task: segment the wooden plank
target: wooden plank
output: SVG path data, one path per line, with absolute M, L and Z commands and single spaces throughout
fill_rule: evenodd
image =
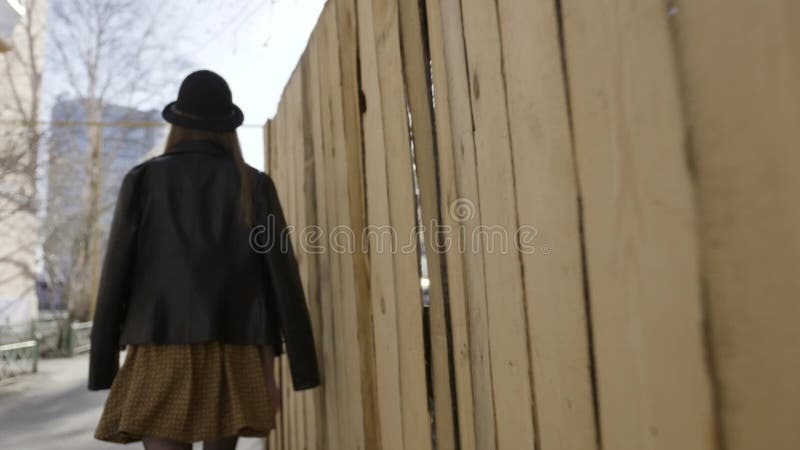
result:
M 372 5 L 373 28 L 378 78 L 381 96 L 380 100 L 386 157 L 386 173 L 388 184 L 389 209 L 391 225 L 398 237 L 399 246 L 393 253 L 394 274 L 398 328 L 398 352 L 400 359 L 400 385 L 404 440 L 405 449 L 422 450 L 431 448 L 431 420 L 429 411 L 426 385 L 420 290 L 420 278 L 415 230 L 416 214 L 408 124 L 403 82 L 397 4 L 395 0 L 373 0 Z
M 279 413 L 278 432 L 279 449 L 288 449 L 288 442 L 286 430 L 287 429 L 286 416 L 285 412 L 287 403 L 286 399 L 288 391 L 286 386 L 287 382 L 286 371 L 286 367 L 288 360 L 285 354 L 280 357 L 279 362 L 276 366 L 279 373 L 278 375 L 278 379 L 280 383 L 281 391 L 281 409 Z
M 448 213 L 459 225 L 456 236 L 463 262 L 469 346 L 468 361 L 471 366 L 471 373 L 474 419 L 474 435 L 475 447 L 482 450 L 496 450 L 495 409 L 489 347 L 488 308 L 483 249 L 479 246 L 471 245 L 471 238 L 481 226 L 481 206 L 478 200 L 478 180 L 468 73 L 460 0 L 440 0 L 440 20 L 442 32 L 443 59 L 438 70 L 434 65 L 433 74 L 444 72 L 446 83 L 437 85 L 446 88 L 447 95 L 442 98 L 442 109 L 447 108 L 453 150 L 456 193 L 448 204 Z M 469 443 L 469 435 L 461 441 Z M 430 14 L 431 22 L 438 15 Z M 464 433 L 468 433 L 470 429 L 463 427 Z M 467 382 L 462 378 L 462 386 Z
M 265 446 L 265 450 L 274 450 L 278 449 L 277 431 L 274 428 L 270 433 L 268 438 L 266 441 Z
M 311 49 L 307 47 L 301 58 L 301 95 L 303 147 L 302 151 L 304 163 L 304 199 L 305 203 L 306 227 L 303 240 L 307 243 L 308 285 L 307 291 L 309 302 L 309 312 L 312 324 L 318 367 L 323 368 L 321 336 L 322 332 L 320 300 L 322 288 L 320 284 L 320 261 L 319 242 L 316 238 L 319 229 L 318 210 L 316 191 L 317 182 L 315 170 L 314 149 L 315 145 L 313 133 L 313 117 L 318 115 L 318 111 L 312 110 L 311 98 L 312 74 Z M 322 436 L 319 431 L 322 421 L 321 399 L 323 388 L 317 388 L 310 392 L 305 397 L 304 409 L 306 416 L 305 420 L 309 425 L 307 429 L 308 447 L 314 449 L 322 449 Z
M 448 82 L 448 68 L 446 63 L 442 8 L 440 1 L 427 1 L 426 5 L 428 38 L 432 71 L 432 81 L 435 91 L 435 102 L 434 115 L 436 126 L 437 165 L 439 197 L 439 218 L 441 225 L 439 232 L 441 243 L 446 247 L 442 257 L 445 263 L 446 272 L 442 277 L 447 280 L 448 301 L 450 320 L 450 335 L 452 342 L 451 354 L 456 397 L 458 407 L 456 411 L 459 434 L 459 446 L 461 450 L 475 450 L 475 426 L 472 378 L 470 362 L 470 343 L 465 272 L 461 249 L 463 244 L 459 231 L 461 224 L 451 212 L 451 205 L 457 204 L 459 196 L 455 165 L 456 151 L 452 135 L 453 131 L 449 106 L 450 86 Z M 466 72 L 457 72 L 463 77 Z M 459 22 L 458 29 L 462 28 Z
M 290 149 L 291 135 L 291 118 L 290 114 L 291 102 L 285 94 L 288 90 L 288 83 L 282 98 L 283 107 L 282 110 L 282 126 L 281 143 L 279 149 L 281 164 L 281 170 L 278 174 L 281 180 L 280 188 L 283 192 L 278 195 L 282 196 L 281 202 L 287 221 L 287 225 L 292 222 L 294 209 L 291 208 L 292 194 L 292 185 L 293 167 Z M 296 429 L 297 425 L 294 400 L 294 392 L 289 382 L 286 398 L 286 424 L 287 446 L 288 450 L 298 450 Z M 291 371 L 287 368 L 287 381 L 291 381 Z
M 280 184 L 276 187 L 283 192 L 278 194 L 286 217 L 287 226 L 291 224 L 293 220 L 292 214 L 294 210 L 291 207 L 292 194 L 291 190 L 292 184 L 292 161 L 289 150 L 289 135 L 290 131 L 289 100 L 286 94 L 289 89 L 289 84 L 287 81 L 281 100 L 282 105 L 281 112 L 281 132 L 279 146 L 279 166 L 280 170 L 277 174 L 280 180 Z M 297 443 L 295 431 L 296 423 L 294 412 L 293 390 L 290 383 L 287 387 L 286 398 L 286 438 L 287 450 L 297 450 Z M 291 380 L 291 371 L 286 372 L 289 376 L 288 380 Z M 292 234 L 289 239 L 293 239 Z
M 267 159 L 268 166 L 267 167 L 267 173 L 273 176 L 276 172 L 276 168 L 277 138 L 279 131 L 278 117 L 278 113 L 276 110 L 276 114 L 270 121 L 270 130 L 269 137 L 270 141 L 269 152 L 270 150 L 269 156 Z
M 269 119 L 264 123 L 262 138 L 263 136 L 263 159 L 264 163 L 261 169 L 262 171 L 269 172 L 270 145 L 270 127 L 273 122 Z M 275 449 L 277 444 L 276 439 L 276 431 L 271 430 L 265 440 L 263 446 L 264 450 Z
M 361 120 L 359 107 L 358 40 L 358 23 L 355 6 L 355 0 L 336 0 L 336 9 L 341 75 L 342 114 L 344 137 L 348 201 L 349 205 L 349 224 L 354 236 L 360 236 L 366 226 L 366 210 L 363 168 L 363 152 L 361 140 Z M 352 254 L 355 288 L 356 327 L 360 368 L 360 382 L 364 426 L 364 437 L 366 448 L 379 450 L 380 426 L 378 422 L 377 405 L 375 359 L 369 355 L 374 355 L 375 351 L 372 326 L 372 311 L 369 293 L 369 277 L 366 258 L 367 253 L 359 239 Z
M 278 197 L 282 205 L 285 200 L 281 197 L 283 196 L 284 177 L 280 173 L 284 171 L 283 166 L 285 162 L 283 157 L 285 120 L 285 114 L 282 113 L 285 109 L 285 104 L 283 98 L 279 104 L 275 119 L 277 127 L 275 151 L 274 158 L 272 158 L 273 169 L 272 176 L 275 183 Z M 288 357 L 285 353 L 282 359 L 284 360 L 280 366 L 282 385 L 281 384 L 282 396 L 281 425 L 282 443 L 281 448 L 289 450 L 289 436 L 288 432 L 289 426 L 288 404 L 289 386 L 284 386 L 288 380 L 286 373 L 286 364 L 288 364 Z
M 453 411 L 454 407 L 450 383 L 451 377 L 449 359 L 448 332 L 445 314 L 446 295 L 437 232 L 441 223 L 432 111 L 432 104 L 427 69 L 429 59 L 423 43 L 423 31 L 418 2 L 399 1 L 399 12 L 403 70 L 409 111 L 411 117 L 415 165 L 418 182 L 421 223 L 424 234 L 425 253 L 429 284 L 429 327 L 433 399 L 436 446 L 437 450 L 452 450 L 456 447 Z
M 362 114 L 363 127 L 365 176 L 366 180 L 367 224 L 370 299 L 372 303 L 377 391 L 378 423 L 380 427 L 380 450 L 401 450 L 405 448 L 401 409 L 402 403 L 400 388 L 400 364 L 398 354 L 398 328 L 393 260 L 393 256 L 387 248 L 392 234 L 384 232 L 390 225 L 388 186 L 386 172 L 386 158 L 382 120 L 381 96 L 378 77 L 372 14 L 372 3 L 368 1 L 358 1 L 357 6 L 359 29 L 359 53 L 361 68 L 361 87 L 365 101 L 365 110 Z
M 276 164 L 275 181 L 279 199 L 283 206 L 286 202 L 286 188 L 287 183 L 286 179 L 287 173 L 285 152 L 286 144 L 286 103 L 282 96 L 278 112 L 279 121 L 280 129 L 279 127 L 276 156 Z M 286 355 L 286 362 L 282 367 L 283 373 L 282 378 L 287 385 L 282 387 L 284 392 L 283 403 L 283 436 L 284 441 L 283 446 L 286 450 L 290 450 L 293 448 L 291 430 L 291 405 L 289 401 L 291 393 L 291 381 L 290 374 L 287 367 L 285 367 L 288 363 L 288 355 Z
M 315 300 L 312 293 L 316 291 L 314 276 L 314 256 L 310 251 L 308 243 L 308 233 L 312 224 L 309 210 L 313 205 L 309 198 L 309 183 L 314 182 L 308 178 L 309 167 L 307 154 L 309 146 L 305 124 L 306 114 L 306 108 L 304 91 L 307 66 L 305 57 L 301 55 L 301 59 L 298 65 L 297 86 L 298 145 L 296 149 L 298 157 L 298 173 L 300 180 L 300 223 L 302 227 L 298 232 L 305 261 L 305 288 L 309 315 L 312 325 L 312 332 L 316 333 L 314 321 Z M 313 398 L 319 389 L 301 391 L 300 397 L 303 427 L 303 444 L 306 449 L 314 447 Z
M 798 140 L 800 117 L 800 61 L 798 31 L 800 24 L 800 3 L 789 0 L 762 2 L 701 0 L 693 2 L 676 1 L 677 13 L 672 17 L 682 74 L 690 142 L 699 206 L 701 244 L 712 357 L 722 431 L 720 447 L 732 450 L 759 448 L 780 450 L 796 448 L 800 433 L 797 423 L 800 399 L 797 381 L 800 370 L 800 354 L 796 348 L 800 335 L 795 319 L 800 316 L 800 279 L 797 275 L 797 258 L 800 253 L 800 206 L 796 197 L 800 190 Z
M 277 112 L 275 117 L 270 120 L 269 147 L 268 172 L 272 177 L 276 172 L 276 162 L 277 138 L 279 127 Z M 283 449 L 283 411 L 279 410 L 276 416 L 276 428 L 274 432 L 276 444 L 276 448 Z M 282 396 L 284 388 L 281 376 L 283 371 L 281 367 L 285 354 L 276 360 L 276 380 L 278 381 Z M 281 398 L 283 406 L 283 396 Z
M 319 52 L 321 31 L 319 25 L 312 35 L 309 45 L 310 103 L 312 138 L 314 146 L 314 175 L 316 183 L 317 222 L 323 233 L 322 251 L 319 255 L 320 300 L 321 330 L 320 336 L 321 342 L 319 346 L 321 354 L 322 395 L 320 411 L 323 415 L 323 424 L 320 430 L 323 435 L 322 442 L 322 449 L 337 448 L 339 440 L 338 433 L 340 428 L 337 419 L 340 415 L 337 410 L 336 393 L 337 384 L 335 367 L 332 313 L 331 307 L 333 299 L 331 292 L 331 255 L 330 257 L 328 210 L 326 199 L 327 185 L 327 170 L 325 164 L 325 144 L 323 140 L 323 127 L 321 119 L 322 107 L 320 89 L 320 65 Z
M 321 64 L 325 71 L 321 75 L 323 99 L 323 122 L 327 133 L 324 138 L 328 152 L 326 165 L 331 176 L 328 203 L 336 206 L 330 210 L 332 216 L 331 225 L 336 227 L 337 237 L 341 243 L 348 244 L 349 240 L 349 199 L 347 189 L 347 166 L 342 115 L 342 108 L 336 14 L 334 5 L 329 4 L 324 13 L 324 47 L 320 50 Z M 339 336 L 337 347 L 341 351 L 337 356 L 341 363 L 339 401 L 343 428 L 342 445 L 347 448 L 363 447 L 364 435 L 360 380 L 360 368 L 356 328 L 355 291 L 352 251 L 345 247 L 333 249 L 333 259 L 338 271 L 338 299 L 335 303 L 336 310 L 334 320 Z M 343 236 L 345 241 L 341 242 Z
M 337 408 L 337 415 L 332 418 L 336 421 L 334 448 L 346 448 L 346 435 L 349 431 L 347 427 L 348 408 L 345 386 L 346 386 L 341 327 L 342 328 L 340 302 L 342 297 L 340 259 L 338 254 L 332 246 L 329 251 L 330 257 L 330 287 L 331 299 L 329 307 L 330 313 L 330 335 L 329 341 L 332 347 L 332 367 L 335 371 L 335 384 L 331 388 L 335 397 L 333 403 Z M 318 25 L 320 35 L 319 39 L 318 58 L 320 89 L 321 115 L 324 168 L 326 174 L 325 199 L 327 205 L 327 232 L 332 233 L 338 222 L 336 216 L 335 181 L 334 166 L 332 157 L 334 142 L 330 109 L 328 54 L 328 33 L 329 23 L 327 11 L 331 8 L 326 7 L 320 18 Z
M 562 1 L 575 150 L 583 210 L 592 327 L 594 335 L 602 444 L 607 449 L 708 449 L 714 446 L 710 384 L 704 360 L 694 207 L 684 152 L 684 139 L 676 76 L 663 2 L 638 2 L 635 6 L 624 0 L 589 1 Z
M 502 51 L 518 217 L 520 226 L 518 238 L 524 281 L 531 368 L 533 374 L 538 442 L 541 449 L 596 449 L 597 445 L 584 287 L 578 199 L 556 10 L 553 1 L 498 0 L 498 9 L 502 39 Z
M 295 139 L 293 150 L 296 177 L 295 188 L 297 195 L 296 203 L 297 213 L 297 227 L 295 233 L 298 239 L 298 253 L 302 254 L 303 281 L 305 290 L 308 293 L 308 256 L 304 249 L 302 233 L 306 225 L 305 210 L 305 165 L 303 136 L 301 119 L 302 109 L 302 100 L 300 95 L 302 66 L 298 64 L 294 78 L 293 113 L 295 124 L 293 132 Z M 297 405 L 299 429 L 299 448 L 307 449 L 307 441 L 308 425 L 305 419 L 305 397 L 308 391 L 297 392 Z
M 533 399 L 530 372 L 525 305 L 525 287 L 522 277 L 519 252 L 513 244 L 513 235 L 518 228 L 516 202 L 513 181 L 513 157 L 511 153 L 502 66 L 497 14 L 495 7 L 476 0 L 462 0 L 463 26 L 467 52 L 478 180 L 478 198 L 481 205 L 483 245 L 488 309 L 492 382 L 494 393 L 497 449 L 535 448 Z
M 291 90 L 293 77 L 290 77 L 283 94 L 282 99 L 286 104 L 284 110 L 284 127 L 283 144 L 280 150 L 284 161 L 283 186 L 285 200 L 283 207 L 287 220 L 287 225 L 292 226 L 296 223 L 296 210 L 294 203 L 296 192 L 294 188 L 295 176 L 295 164 L 293 156 L 293 119 L 292 115 L 293 103 L 291 96 Z M 287 414 L 289 426 L 289 450 L 299 450 L 297 413 L 296 406 L 296 395 L 294 390 L 290 389 L 288 395 L 288 403 Z M 290 237 L 293 245 L 297 248 L 296 235 L 291 232 Z M 300 268 L 300 256 L 295 253 L 298 260 L 298 268 Z
M 263 139 L 263 159 L 264 163 L 261 169 L 266 172 L 269 172 L 270 145 L 270 132 L 271 120 L 268 119 L 263 127 L 263 131 L 262 135 Z
M 357 324 L 356 292 L 353 249 L 338 249 L 341 264 L 342 288 L 342 296 L 340 305 L 342 313 L 344 354 L 347 407 L 347 422 L 349 429 L 346 439 L 349 448 L 364 448 L 365 443 L 363 404 L 361 390 L 362 386 Z M 332 130 L 334 184 L 336 203 L 337 224 L 348 230 L 351 235 L 353 230 L 350 221 L 350 197 L 348 191 L 347 145 L 344 134 L 341 70 L 339 60 L 338 23 L 334 3 L 330 7 L 327 39 L 328 47 L 327 56 L 329 91 L 329 102 Z
M 291 126 L 290 130 L 289 157 L 292 161 L 292 167 L 291 171 L 292 211 L 294 229 L 292 233 L 294 237 L 294 246 L 305 292 L 308 292 L 307 287 L 308 258 L 304 250 L 301 233 L 305 226 L 304 161 L 304 147 L 301 121 L 302 107 L 300 94 L 302 66 L 297 64 L 291 79 L 288 97 L 290 102 L 289 115 Z M 307 425 L 305 421 L 304 398 L 306 392 L 293 391 L 293 402 L 296 424 L 296 439 L 298 449 L 307 449 L 306 441 Z
M 264 166 L 262 170 L 270 174 L 270 163 L 273 159 L 272 154 L 272 142 L 274 138 L 274 133 L 270 131 L 274 125 L 274 120 L 268 119 L 265 124 L 263 129 L 264 155 Z M 273 450 L 279 447 L 279 439 L 280 419 L 279 412 L 276 410 L 275 424 L 275 428 L 269 432 L 268 436 L 264 443 L 264 450 Z M 280 365 L 280 360 L 276 358 L 276 365 Z M 274 375 L 279 382 L 280 379 L 278 375 Z

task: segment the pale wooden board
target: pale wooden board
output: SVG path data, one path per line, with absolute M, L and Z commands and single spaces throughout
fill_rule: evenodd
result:
M 412 166 L 402 71 L 397 4 L 395 0 L 372 0 L 373 33 L 375 37 L 375 49 L 386 158 L 390 223 L 398 237 L 398 247 L 393 253 L 394 275 L 398 328 L 398 349 L 400 361 L 400 385 L 404 440 L 406 450 L 423 450 L 431 448 L 431 421 L 428 404 L 425 374 L 420 283 L 415 225 L 415 208 L 412 173 Z
M 270 129 L 272 125 L 272 121 L 269 118 L 265 123 L 263 129 L 263 142 L 264 150 L 263 155 L 264 165 L 260 170 L 267 172 L 269 172 L 270 151 Z M 277 449 L 277 432 L 273 429 L 268 435 L 264 442 L 264 450 Z M 254 195 L 258 195 L 255 192 Z
M 521 251 L 524 278 L 539 449 L 596 449 L 597 442 L 582 263 L 580 225 L 576 178 L 555 3 L 543 0 L 498 0 L 498 8 L 502 38 L 502 52 L 518 214 L 521 234 L 519 240 L 526 250 Z
M 488 236 L 479 243 L 484 246 L 484 271 L 486 280 L 492 380 L 494 395 L 497 446 L 499 450 L 526 448 L 533 448 L 535 444 L 533 403 L 525 307 L 525 291 L 520 264 L 520 256 L 513 242 L 513 237 L 518 227 L 513 174 L 513 158 L 511 153 L 502 69 L 500 40 L 496 9 L 478 0 L 462 0 L 463 26 L 468 64 L 478 182 L 478 197 L 481 207 L 482 236 Z
M 327 188 L 327 170 L 325 164 L 325 143 L 323 142 L 322 105 L 320 90 L 320 61 L 319 52 L 321 31 L 318 25 L 313 34 L 309 43 L 310 101 L 312 134 L 314 145 L 314 170 L 316 182 L 317 214 L 317 221 L 323 233 L 323 252 L 319 255 L 321 316 L 322 322 L 320 352 L 322 361 L 321 368 L 323 396 L 323 405 L 321 409 L 324 424 L 320 431 L 324 433 L 322 449 L 339 448 L 338 404 L 336 400 L 336 365 L 334 349 L 332 314 L 331 271 L 331 259 L 329 241 L 328 209 L 326 196 Z
M 263 134 L 264 144 L 264 166 L 260 168 L 265 172 L 269 172 L 269 128 L 272 121 L 268 119 L 264 126 Z
M 291 236 L 302 277 L 304 274 L 305 258 L 299 248 L 299 241 L 297 233 L 301 208 L 299 203 L 300 193 L 298 187 L 298 180 L 299 172 L 296 143 L 297 135 L 296 112 L 298 105 L 295 96 L 297 81 L 297 67 L 289 83 L 287 117 L 289 125 L 286 150 L 286 157 L 289 161 L 289 196 L 289 203 L 287 212 L 290 216 L 293 229 Z M 302 440 L 303 432 L 302 412 L 300 410 L 299 393 L 293 390 L 291 397 L 293 411 L 295 448 L 302 449 L 304 444 Z
M 364 447 L 363 414 L 361 396 L 361 378 L 356 327 L 355 288 L 352 250 L 334 249 L 333 256 L 338 265 L 339 288 L 336 292 L 339 296 L 335 303 L 336 313 L 334 320 L 340 340 L 336 346 L 342 351 L 337 355 L 341 363 L 340 402 L 343 426 L 342 445 L 348 448 Z M 327 132 L 324 139 L 329 150 L 327 167 L 331 179 L 328 202 L 336 207 L 331 210 L 333 217 L 332 224 L 346 231 L 349 227 L 349 202 L 347 188 L 347 171 L 346 150 L 342 117 L 342 99 L 341 94 L 337 22 L 335 5 L 330 4 L 325 8 L 324 51 L 320 52 L 321 61 L 325 71 L 320 79 L 323 85 L 323 122 Z
M 285 200 L 283 197 L 284 176 L 280 174 L 285 171 L 283 153 L 285 130 L 285 101 L 282 99 L 278 106 L 278 110 L 273 120 L 276 125 L 275 136 L 275 145 L 271 147 L 274 151 L 271 160 L 271 175 L 275 183 L 278 197 L 282 205 Z M 290 418 L 289 409 L 290 406 L 288 401 L 291 388 L 291 380 L 288 368 L 288 355 L 285 351 L 281 358 L 281 364 L 279 368 L 281 376 L 281 388 L 282 394 L 280 416 L 280 425 L 281 449 L 291 449 L 290 445 L 289 422 Z
M 714 365 L 724 449 L 737 450 L 755 448 L 781 450 L 796 449 L 800 440 L 800 392 L 798 388 L 800 327 L 796 323 L 800 315 L 798 263 L 800 252 L 800 177 L 796 176 L 800 161 L 798 126 L 800 122 L 800 3 L 790 0 L 764 2 L 700 0 L 675 2 L 678 9 L 672 20 L 675 24 L 677 51 L 682 71 L 686 110 L 699 204 L 701 244 Z
M 272 176 L 275 172 L 275 168 L 278 128 L 277 115 L 269 121 L 269 158 L 265 161 L 268 163 L 267 172 Z M 275 448 L 283 449 L 282 426 L 283 416 L 280 410 L 276 416 L 276 427 L 272 434 L 275 438 Z M 284 359 L 285 355 L 275 360 L 276 368 L 276 379 L 279 383 L 279 387 L 283 390 L 283 384 L 281 378 L 282 372 L 281 365 Z M 283 391 L 281 389 L 281 396 Z
M 458 231 L 458 242 L 463 261 L 465 284 L 465 299 L 468 316 L 469 357 L 473 393 L 475 448 L 482 450 L 497 450 L 495 422 L 495 408 L 492 376 L 490 362 L 487 291 L 484 270 L 484 256 L 481 247 L 471 245 L 471 237 L 480 226 L 482 213 L 478 197 L 478 182 L 468 75 L 460 0 L 440 0 L 444 59 L 440 69 L 445 73 L 447 94 L 441 107 L 447 109 L 451 126 L 450 134 L 453 148 L 456 198 L 448 204 L 448 214 L 461 225 Z
M 285 385 L 287 380 L 285 367 L 288 360 L 286 356 L 282 355 L 279 359 L 276 369 L 278 373 L 278 382 L 280 383 L 281 391 L 281 408 L 278 415 L 277 430 L 277 439 L 279 443 L 278 445 L 280 449 L 287 449 L 286 420 L 285 407 L 286 409 L 286 393 L 287 391 Z
M 364 447 L 364 424 L 361 388 L 361 372 L 357 328 L 356 295 L 353 250 L 339 251 L 342 273 L 342 295 L 341 302 L 344 355 L 347 407 L 348 411 L 347 422 L 349 429 L 346 438 L 350 448 Z M 335 176 L 335 189 L 337 224 L 352 229 L 350 222 L 350 214 L 348 186 L 347 150 L 344 135 L 342 91 L 341 86 L 341 72 L 339 60 L 338 26 L 335 5 L 330 5 L 328 36 L 328 59 L 329 105 L 331 109 L 331 124 L 333 128 L 333 172 Z
M 370 297 L 372 304 L 377 388 L 378 424 L 381 450 L 401 450 L 405 448 L 401 409 L 400 374 L 398 350 L 398 330 L 393 259 L 383 232 L 390 224 L 388 189 L 382 120 L 381 96 L 379 88 L 371 1 L 358 1 L 357 6 L 359 29 L 359 53 L 361 68 L 361 87 L 366 103 L 366 110 L 362 117 L 363 144 L 366 185 L 367 217 L 369 255 L 368 253 Z
M 284 92 L 283 99 L 287 101 L 284 116 L 284 145 L 280 150 L 285 161 L 284 184 L 284 196 L 286 200 L 282 205 L 287 218 L 287 225 L 294 227 L 297 221 L 297 209 L 294 204 L 297 196 L 295 185 L 296 174 L 293 144 L 294 138 L 294 131 L 293 110 L 295 106 L 292 96 L 294 77 L 291 77 Z M 298 415 L 296 398 L 298 394 L 291 388 L 288 399 L 289 403 L 288 413 L 289 417 L 290 449 L 297 450 L 302 448 L 298 439 L 300 423 L 298 421 Z M 293 246 L 297 248 L 296 235 L 293 231 L 290 236 Z M 296 254 L 298 261 L 298 268 L 302 271 L 302 257 Z
M 583 207 L 587 263 L 598 385 L 602 447 L 615 450 L 708 449 L 714 446 L 710 383 L 703 352 L 695 212 L 684 151 L 684 138 L 673 55 L 669 40 L 664 2 L 648 2 L 567 0 L 562 2 L 569 86 L 574 127 L 574 142 Z
M 434 400 L 434 417 L 436 446 L 437 450 L 454 450 L 456 446 L 453 413 L 454 406 L 451 394 L 447 322 L 445 315 L 445 296 L 440 251 L 436 243 L 440 212 L 432 111 L 432 101 L 427 75 L 427 61 L 423 41 L 423 32 L 419 6 L 416 2 L 398 1 L 402 44 L 403 70 L 412 128 L 416 174 L 418 181 L 420 207 L 429 282 L 429 326 L 431 353 L 432 388 Z
M 298 210 L 295 206 L 297 194 L 295 186 L 296 180 L 296 164 L 294 148 L 294 122 L 293 111 L 296 106 L 292 97 L 294 77 L 292 76 L 287 85 L 284 97 L 287 101 L 285 113 L 285 142 L 281 151 L 286 162 L 285 185 L 285 193 L 286 201 L 284 208 L 287 218 L 287 223 L 296 227 Z M 301 424 L 298 419 L 299 415 L 297 407 L 297 393 L 293 389 L 289 391 L 291 448 L 298 450 L 302 449 L 299 437 Z M 297 249 L 297 235 L 293 232 L 289 235 L 293 245 Z M 298 267 L 301 271 L 303 257 L 296 253 L 298 260 Z
M 461 252 L 458 251 L 460 234 L 458 230 L 460 224 L 449 208 L 458 200 L 455 160 L 456 149 L 453 143 L 449 103 L 450 87 L 448 83 L 443 34 L 441 5 L 439 1 L 427 1 L 426 7 L 428 34 L 432 72 L 432 81 L 435 91 L 435 102 L 434 115 L 436 126 L 435 134 L 437 149 L 437 168 L 438 172 L 440 237 L 444 252 L 442 256 L 445 260 L 446 272 L 443 276 L 447 283 L 449 306 L 452 347 L 453 373 L 457 405 L 456 418 L 459 428 L 459 449 L 464 450 L 475 450 L 475 436 L 473 391 L 470 361 L 469 326 L 463 261 Z
M 330 308 L 330 341 L 332 348 L 332 368 L 335 372 L 335 385 L 330 385 L 335 401 L 331 403 L 336 405 L 336 416 L 329 418 L 335 421 L 335 434 L 332 438 L 331 447 L 340 449 L 347 448 L 346 440 L 349 431 L 347 427 L 348 407 L 345 388 L 346 382 L 344 356 L 344 344 L 342 340 L 342 324 L 340 304 L 342 297 L 340 260 L 339 254 L 330 247 L 330 284 L 329 291 L 331 295 Z M 330 6 L 326 4 L 317 26 L 319 31 L 318 63 L 319 71 L 322 135 L 324 168 L 326 176 L 325 195 L 327 218 L 327 231 L 330 233 L 338 223 L 336 213 L 335 182 L 334 165 L 332 156 L 334 145 L 330 107 L 329 68 L 328 30 L 330 22 L 329 17 Z
M 354 237 L 362 235 L 366 222 L 366 201 L 363 171 L 363 152 L 361 140 L 361 120 L 359 106 L 358 40 L 357 39 L 358 27 L 356 0 L 336 0 L 336 6 L 341 80 L 342 114 L 345 149 L 347 192 L 349 204 L 349 225 Z M 375 354 L 372 325 L 372 310 L 369 289 L 369 276 L 366 250 L 359 238 L 356 242 L 352 255 L 355 289 L 356 327 L 361 378 L 360 386 L 363 412 L 365 447 L 377 449 L 380 441 L 380 432 L 378 417 L 376 384 L 377 380 L 374 358 L 366 356 Z
M 303 233 L 307 224 L 306 219 L 305 171 L 304 136 L 302 126 L 302 99 L 301 92 L 302 65 L 298 65 L 295 75 L 295 86 L 293 115 L 295 119 L 295 127 L 293 131 L 295 142 L 293 146 L 296 179 L 295 188 L 297 195 L 296 203 L 297 217 L 295 236 L 297 236 L 297 253 L 302 255 L 303 281 L 305 293 L 308 293 L 309 256 L 304 249 L 303 238 Z M 300 448 L 308 448 L 308 429 L 309 425 L 306 419 L 306 398 L 309 391 L 300 391 L 297 400 L 298 404 L 299 442 Z M 306 296 L 307 302 L 310 297 Z
M 320 304 L 321 291 L 319 266 L 320 256 L 318 249 L 319 242 L 314 239 L 319 222 L 317 215 L 318 209 L 316 193 L 316 185 L 317 181 L 315 172 L 313 127 L 312 118 L 317 112 L 312 112 L 311 99 L 311 76 L 310 52 L 308 47 L 301 57 L 301 107 L 302 111 L 301 122 L 304 145 L 302 151 L 304 163 L 304 174 L 305 220 L 304 240 L 307 244 L 308 284 L 307 293 L 309 312 L 311 319 L 318 367 L 322 370 L 322 346 L 321 339 L 322 331 Z M 304 409 L 307 423 L 308 447 L 314 449 L 322 449 L 320 427 L 322 422 L 321 397 L 323 388 L 321 387 L 306 393 Z
M 290 155 L 293 165 L 292 171 L 293 175 L 292 189 L 293 193 L 293 214 L 295 218 L 293 235 L 295 244 L 294 248 L 300 265 L 304 291 L 308 293 L 308 255 L 303 249 L 302 233 L 306 224 L 305 215 L 306 208 L 305 201 L 305 166 L 304 137 L 302 127 L 302 102 L 301 91 L 302 85 L 301 81 L 303 67 L 299 63 L 295 69 L 291 83 L 291 136 Z M 294 392 L 294 399 L 296 411 L 298 448 L 303 449 L 307 448 L 307 441 L 308 425 L 306 421 L 305 398 L 308 391 Z
M 287 225 L 293 221 L 293 216 L 294 208 L 291 208 L 293 166 L 290 152 L 291 132 L 291 118 L 290 114 L 291 106 L 291 101 L 288 96 L 284 95 L 281 101 L 285 103 L 283 108 L 282 121 L 282 129 L 281 144 L 278 150 L 282 169 L 277 174 L 281 180 L 280 192 L 282 206 L 287 220 Z M 289 450 L 294 450 L 298 449 L 297 442 L 297 424 L 293 389 L 290 382 L 287 386 L 286 411 L 287 420 L 286 423 L 287 442 Z M 292 381 L 290 367 L 287 363 L 287 381 Z M 287 85 L 285 92 L 289 90 L 289 85 Z
M 289 153 L 287 149 L 289 140 L 289 100 L 285 93 L 288 89 L 288 83 L 279 106 L 280 128 L 277 155 L 277 170 L 275 174 L 279 199 L 288 225 L 292 219 L 291 211 L 288 207 L 290 194 L 291 161 L 288 157 Z M 285 409 L 285 420 L 284 424 L 285 442 L 287 450 L 294 450 L 296 447 L 294 429 L 295 424 L 292 398 L 293 392 L 291 385 L 291 372 L 287 355 L 287 367 L 285 367 L 287 386 L 285 386 L 285 401 L 283 405 Z

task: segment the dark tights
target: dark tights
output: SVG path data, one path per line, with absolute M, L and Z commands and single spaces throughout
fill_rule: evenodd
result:
M 180 442 L 168 439 L 146 436 L 142 439 L 146 450 L 192 450 L 192 444 Z M 238 434 L 211 441 L 204 441 L 203 450 L 235 450 L 238 438 Z

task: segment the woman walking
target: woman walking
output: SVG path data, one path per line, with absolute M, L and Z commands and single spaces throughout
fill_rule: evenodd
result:
M 133 167 L 123 178 L 113 218 L 99 285 L 92 330 L 88 389 L 110 389 L 95 435 L 99 440 L 122 443 L 142 440 L 147 450 L 191 449 L 193 442 L 204 441 L 204 449 L 234 449 L 239 436 L 266 436 L 275 426 L 275 415 L 280 407 L 280 390 L 274 378 L 273 361 L 285 343 L 294 390 L 312 388 L 320 384 L 314 340 L 299 273 L 279 200 L 270 176 L 244 163 L 235 130 L 243 121 L 243 112 L 233 103 L 228 85 L 221 76 L 206 70 L 191 73 L 181 84 L 177 101 L 168 104 L 161 115 L 171 126 L 164 153 Z M 119 352 L 127 347 L 124 363 L 119 365 Z

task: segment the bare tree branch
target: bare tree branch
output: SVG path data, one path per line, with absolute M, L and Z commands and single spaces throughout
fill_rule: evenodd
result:
M 51 39 L 57 64 L 62 68 L 71 94 L 82 101 L 85 119 L 91 122 L 101 122 L 105 108 L 112 104 L 130 108 L 131 115 L 141 105 L 162 97 L 165 84 L 161 78 L 180 69 L 184 61 L 176 51 L 175 39 L 177 22 L 168 21 L 174 16 L 175 3 L 134 0 L 59 0 L 53 16 Z M 79 314 L 91 315 L 93 308 L 93 296 L 99 273 L 101 253 L 98 245 L 107 231 L 100 221 L 112 206 L 112 200 L 106 201 L 101 188 L 106 177 L 122 175 L 109 173 L 120 150 L 130 144 L 132 129 L 120 128 L 112 132 L 113 139 L 106 139 L 100 126 L 84 127 L 88 140 L 87 148 L 78 149 L 79 154 L 86 155 L 85 164 L 78 171 L 84 179 L 83 192 L 83 206 L 77 226 L 64 227 L 62 231 L 70 233 L 68 240 L 58 239 L 70 244 L 69 256 L 71 273 L 66 279 L 68 295 L 73 306 Z M 89 306 L 77 304 L 88 300 Z

